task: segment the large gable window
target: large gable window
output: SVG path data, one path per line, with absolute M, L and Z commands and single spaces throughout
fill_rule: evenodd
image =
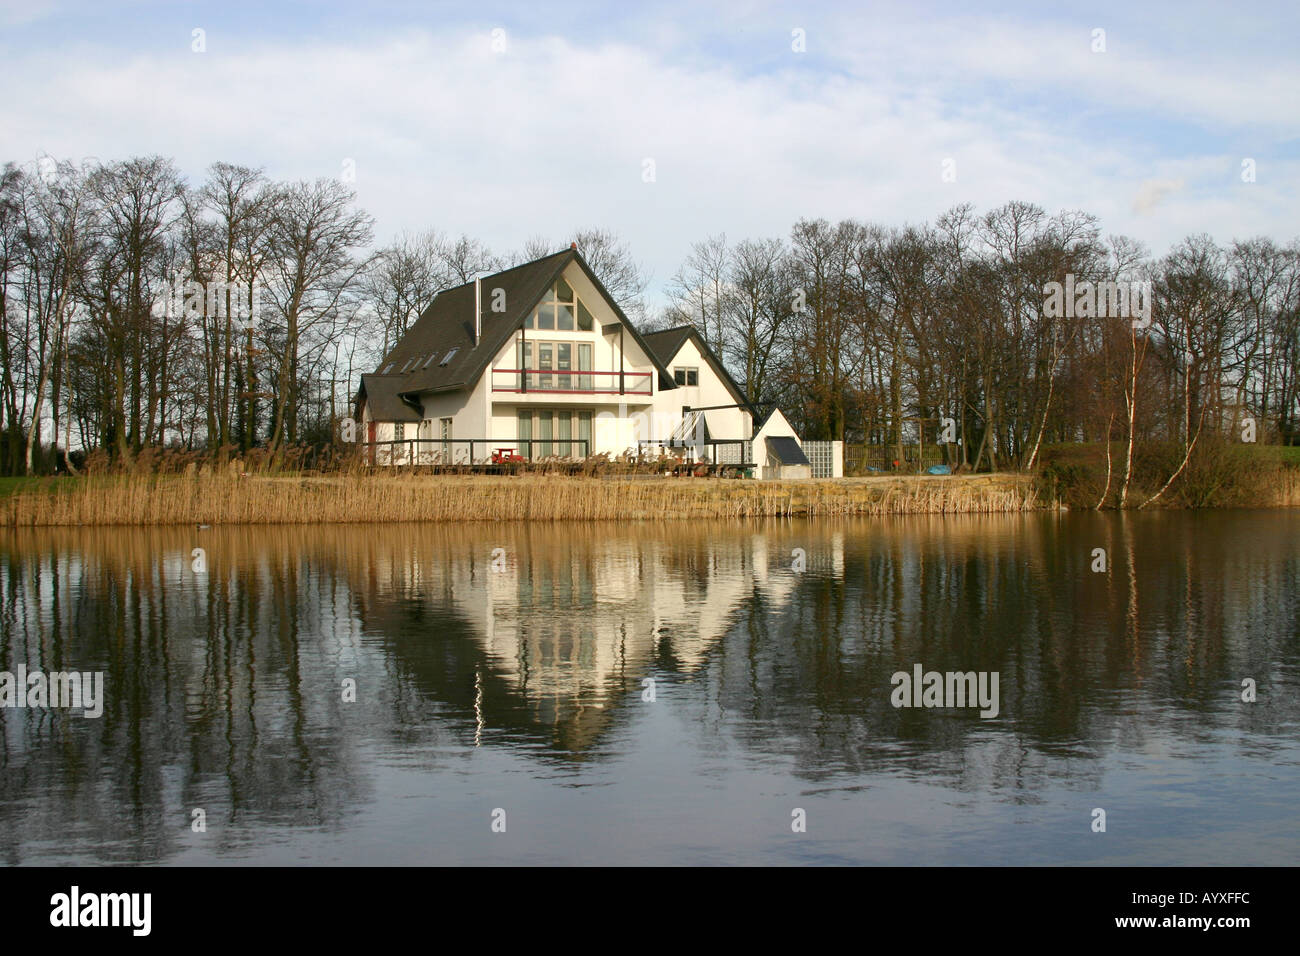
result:
M 524 321 L 525 328 L 531 329 L 569 331 L 593 331 L 594 321 L 592 314 L 582 302 L 578 299 L 574 289 L 561 277 L 551 288 L 533 313 Z

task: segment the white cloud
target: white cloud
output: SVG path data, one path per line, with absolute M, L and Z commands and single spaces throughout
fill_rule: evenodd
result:
M 1133 202 L 1133 208 L 1136 213 L 1143 215 L 1150 213 L 1168 196 L 1182 191 L 1185 184 L 1182 179 L 1172 180 L 1168 179 L 1158 180 L 1145 180 L 1140 186 Z
M 967 23 L 922 31 L 810 32 L 810 50 L 823 45 L 837 72 L 793 55 L 758 73 L 695 53 L 685 64 L 658 46 L 511 32 L 507 54 L 493 54 L 488 31 L 410 31 L 383 40 L 261 42 L 209 30 L 208 53 L 190 53 L 187 33 L 173 48 L 123 55 L 121 49 L 84 45 L 13 53 L 0 64 L 7 95 L 0 103 L 0 140 L 7 158 L 170 155 L 196 180 L 215 159 L 265 165 L 274 178 L 334 176 L 353 158 L 360 203 L 377 217 L 381 240 L 405 229 L 468 232 L 505 251 L 538 234 L 566 244 L 568 229 L 597 224 L 620 231 L 661 282 L 669 279 L 691 242 L 708 234 L 783 235 L 798 217 L 856 217 L 898 224 L 932 218 L 956 202 L 973 201 L 983 210 L 1013 198 L 1095 212 L 1107 232 L 1129 232 L 1159 250 L 1188 231 L 1290 234 L 1296 211 L 1293 166 L 1261 161 L 1260 181 L 1243 190 L 1231 174 L 1241 158 L 1210 150 L 1177 168 L 1158 138 L 1141 136 L 1141 123 L 1119 126 L 1105 112 L 1107 105 L 1163 112 L 1206 125 L 1230 121 L 1267 145 L 1291 135 L 1293 71 L 1241 74 L 1253 98 L 1191 65 L 1163 63 L 1133 70 L 1135 39 L 1110 37 L 1111 53 L 1089 54 L 1085 29 L 1076 49 L 1058 29 Z M 1043 91 L 1065 87 L 1100 113 L 1093 116 L 1062 115 Z M 941 182 L 940 161 L 956 160 L 957 182 Z M 641 182 L 642 160 L 656 161 L 657 182 Z

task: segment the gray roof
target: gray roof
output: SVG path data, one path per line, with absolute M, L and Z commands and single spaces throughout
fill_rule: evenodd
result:
M 358 398 L 365 396 L 369 403 L 372 420 L 387 422 L 419 422 L 422 417 L 422 406 L 402 398 L 398 392 L 405 380 L 403 376 L 386 376 L 374 374 L 366 374 L 361 376 L 361 387 Z
M 681 347 L 690 337 L 695 330 L 692 326 L 686 325 L 644 334 L 644 339 L 664 366 L 668 366 Z
M 786 436 L 779 436 L 766 438 L 768 451 L 776 456 L 782 465 L 807 465 L 811 464 L 795 438 Z
M 576 249 L 569 249 L 481 278 L 482 336 L 477 345 L 474 340 L 474 282 L 440 292 L 396 345 L 383 358 L 376 373 L 363 376 L 357 400 L 368 399 L 374 420 L 388 421 L 419 420 L 380 415 L 380 410 L 401 414 L 402 395 L 413 401 L 420 392 L 453 391 L 474 386 L 493 358 L 521 326 L 567 266 L 576 261 L 614 311 L 619 321 L 602 326 L 611 330 L 621 323 L 650 359 L 660 374 L 661 389 L 675 386 L 655 351 L 639 334 Z M 505 312 L 491 311 L 498 289 L 504 293 Z
M 698 349 L 733 394 L 739 404 L 750 410 L 753 417 L 757 417 L 744 391 L 728 372 L 722 362 L 710 347 L 696 328 L 690 325 L 684 325 L 646 334 L 643 339 L 653 351 L 660 364 L 667 368 L 682 346 L 689 339 L 693 339 Z

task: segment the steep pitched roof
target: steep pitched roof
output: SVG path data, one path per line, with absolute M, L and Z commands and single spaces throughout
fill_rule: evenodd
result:
M 662 388 L 673 388 L 672 379 L 652 348 L 646 343 L 576 249 L 571 248 L 480 279 L 482 300 L 481 340 L 474 342 L 474 282 L 468 283 L 440 292 L 396 345 L 383 358 L 375 375 L 363 376 L 363 390 L 372 402 L 380 392 L 411 397 L 421 392 L 451 391 L 473 386 L 571 262 L 576 262 L 614 311 L 619 323 L 606 323 L 605 327 L 621 323 L 659 371 Z M 503 292 L 505 311 L 495 313 L 491 307 Z M 377 419 L 379 410 L 372 406 Z
M 441 292 L 381 362 L 380 369 L 405 378 L 404 392 L 443 391 L 472 385 L 544 295 L 575 253 L 571 249 L 482 278 L 482 341 L 474 343 L 474 281 Z M 493 299 L 500 296 L 498 289 L 504 294 L 505 312 L 492 312 Z
M 681 326 L 644 334 L 644 339 L 665 367 L 669 366 L 673 358 L 688 339 L 694 330 L 692 326 Z
M 372 420 L 390 422 L 418 422 L 422 417 L 422 406 L 410 404 L 401 398 L 399 391 L 405 380 L 402 376 L 386 376 L 374 374 L 363 374 L 357 397 L 358 405 L 363 398 L 369 404 Z
M 731 376 L 721 361 L 694 326 L 684 325 L 646 334 L 644 338 L 661 365 L 667 368 L 688 339 L 693 339 L 700 352 L 736 398 L 738 403 L 749 409 L 755 418 L 756 413 L 745 392 Z

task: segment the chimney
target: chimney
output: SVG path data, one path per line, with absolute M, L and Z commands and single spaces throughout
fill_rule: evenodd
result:
M 476 276 L 475 283 L 475 305 L 474 328 L 474 347 L 478 345 L 481 338 L 481 279 Z
M 575 251 L 577 250 L 576 240 L 575 242 L 571 242 L 571 249 Z

